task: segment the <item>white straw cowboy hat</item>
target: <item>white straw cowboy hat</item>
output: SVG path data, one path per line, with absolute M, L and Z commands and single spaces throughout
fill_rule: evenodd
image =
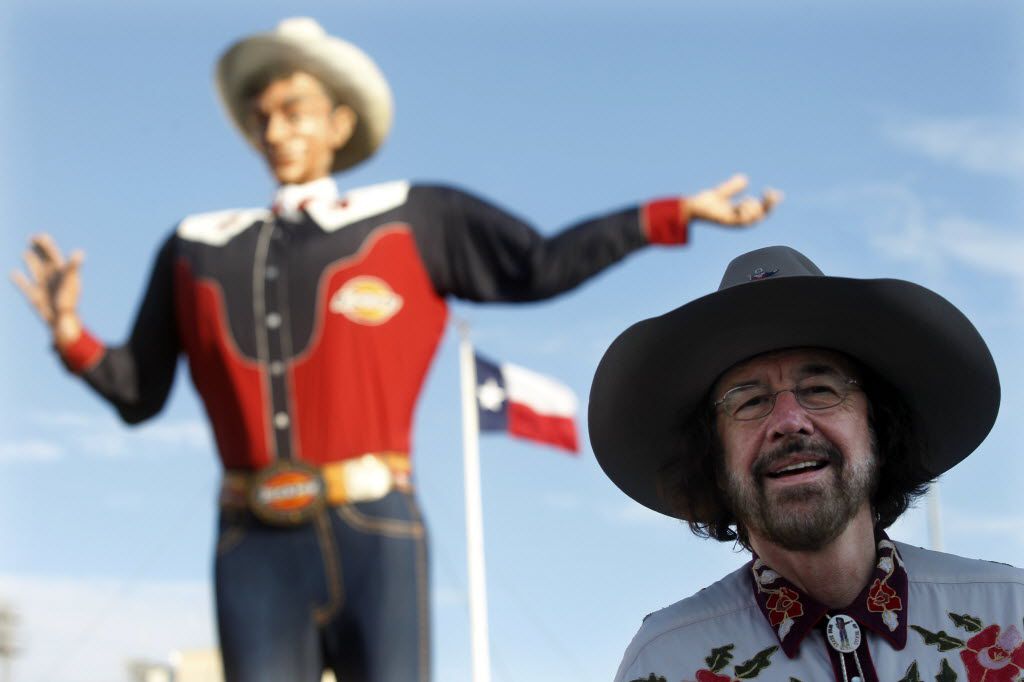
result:
M 226 50 L 217 63 L 215 81 L 219 97 L 234 125 L 254 147 L 259 147 L 245 127 L 247 104 L 244 97 L 243 87 L 255 76 L 282 63 L 295 64 L 306 69 L 337 97 L 338 101 L 351 107 L 357 115 L 357 125 L 352 137 L 335 155 L 331 172 L 337 172 L 355 165 L 372 155 L 387 136 L 392 122 L 393 108 L 391 93 L 386 80 L 374 62 L 361 50 L 352 44 L 327 34 L 315 20 L 303 17 L 283 20 L 274 31 L 256 34 L 239 40 Z
M 920 435 L 925 439 L 925 465 L 932 476 L 942 474 L 970 454 L 987 436 L 998 412 L 1000 389 L 996 368 L 986 344 L 970 321 L 946 299 L 919 285 L 896 279 L 859 279 L 825 276 L 814 263 L 790 247 L 774 246 L 743 254 L 729 264 L 718 290 L 663 315 L 633 324 L 612 343 L 599 364 L 590 393 L 589 426 L 592 445 L 601 468 L 626 494 L 647 507 L 670 516 L 680 516 L 658 493 L 659 473 L 673 462 L 695 454 L 686 451 L 683 428 L 698 414 L 717 378 L 734 364 L 762 353 L 786 348 L 817 347 L 832 349 L 850 355 L 891 384 L 907 402 Z

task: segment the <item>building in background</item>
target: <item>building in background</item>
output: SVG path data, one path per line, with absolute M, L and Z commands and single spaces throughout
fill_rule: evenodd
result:
M 169 663 L 134 661 L 128 663 L 130 682 L 224 682 L 219 649 L 195 649 L 175 651 L 169 657 Z M 327 671 L 323 676 L 321 682 L 336 682 L 335 676 Z
M 126 665 L 128 672 L 128 679 L 132 682 L 174 682 L 175 676 L 172 667 L 166 664 L 148 661 L 134 660 L 129 660 Z
M 13 659 L 20 654 L 22 648 L 16 635 L 16 631 L 20 620 L 19 616 L 11 606 L 0 602 L 0 682 L 9 682 L 13 681 L 11 669 Z

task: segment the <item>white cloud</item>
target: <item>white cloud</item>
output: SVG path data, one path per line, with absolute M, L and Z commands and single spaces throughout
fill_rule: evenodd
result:
M 864 214 L 861 230 L 870 245 L 881 257 L 912 263 L 923 269 L 929 278 L 941 277 L 954 270 L 967 271 L 1009 280 L 1017 291 L 1019 305 L 1024 306 L 1024 233 L 954 214 L 936 215 L 923 198 L 906 186 L 898 184 L 876 184 L 835 189 L 824 196 L 825 201 L 845 205 L 863 214 L 863 206 L 870 206 L 870 214 Z
M 73 441 L 85 452 L 93 455 L 111 457 L 120 456 L 126 454 L 128 450 L 127 442 L 128 438 L 126 434 L 120 430 L 107 428 L 96 428 L 85 432 L 72 435 Z
M 60 444 L 47 440 L 36 438 L 29 439 L 0 442 L 0 462 L 7 461 L 28 461 L 45 462 L 57 460 L 64 453 L 64 449 Z
M 210 584 L 198 581 L 120 581 L 108 579 L 77 579 L 66 577 L 40 577 L 8 574 L 0 576 L 0 599 L 15 610 L 20 618 L 15 635 L 23 650 L 12 665 L 13 678 L 25 682 L 107 682 L 126 679 L 127 660 L 167 661 L 173 650 L 210 647 L 215 644 Z
M 837 190 L 829 194 L 829 198 L 840 202 L 858 206 L 865 204 L 871 206 L 871 215 L 866 221 L 865 230 L 870 244 L 885 257 L 914 261 L 932 271 L 942 270 L 944 260 L 932 237 L 932 230 L 923 200 L 907 187 L 896 184 L 878 184 Z
M 608 518 L 617 524 L 658 526 L 678 529 L 682 522 L 649 509 L 635 502 L 626 502 L 617 507 L 608 509 L 607 514 Z
M 29 415 L 27 421 L 36 430 L 46 430 L 47 437 L 34 436 L 17 442 L 0 443 L 0 461 L 19 457 L 19 448 L 23 448 L 27 444 L 33 446 L 20 455 L 23 459 L 45 460 L 58 458 L 68 451 L 83 452 L 97 456 L 114 457 L 139 453 L 170 453 L 195 452 L 210 453 L 215 449 L 210 429 L 202 419 L 160 420 L 137 427 L 128 427 L 107 413 L 36 412 Z
M 1001 230 L 982 223 L 959 217 L 950 217 L 937 221 L 935 229 L 939 248 L 950 257 L 976 269 L 991 274 L 1011 277 L 1024 284 L 1024 234 Z
M 923 154 L 934 160 L 954 165 L 970 172 L 1018 177 L 1024 173 L 1024 128 L 1016 121 L 979 117 L 958 118 L 918 118 L 886 124 L 884 133 L 897 144 Z
M 945 514 L 946 528 L 950 533 L 958 533 L 983 538 L 983 543 L 1003 542 L 1008 540 L 1024 547 L 1024 514 L 1012 515 L 982 514 L 972 511 L 968 512 L 961 509 L 948 509 Z
M 582 505 L 582 500 L 580 496 L 574 493 L 561 491 L 557 492 L 549 491 L 543 494 L 541 499 L 543 504 L 548 507 L 560 510 L 574 510 L 579 509 Z
M 949 216 L 927 221 L 908 220 L 901 231 L 873 235 L 870 239 L 871 244 L 883 253 L 908 261 L 916 262 L 931 270 L 942 270 L 956 266 L 994 277 L 1009 279 L 1015 287 L 1019 304 L 1024 304 L 1024 235 L 958 216 Z
M 435 607 L 455 607 L 464 608 L 468 600 L 468 595 L 465 589 L 451 586 L 434 587 L 431 591 L 431 600 Z
M 55 427 L 86 428 L 90 426 L 97 420 L 97 416 L 88 414 L 69 412 L 34 412 L 28 416 L 30 421 L 37 424 Z
M 531 352 L 543 355 L 563 355 L 575 348 L 575 342 L 569 335 L 563 334 L 554 334 L 536 340 L 531 347 Z

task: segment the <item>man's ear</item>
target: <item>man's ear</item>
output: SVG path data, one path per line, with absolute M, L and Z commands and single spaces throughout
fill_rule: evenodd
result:
M 357 115 L 353 109 L 346 105 L 338 105 L 329 115 L 329 141 L 332 149 L 336 151 L 342 148 L 351 138 L 355 131 L 357 123 Z

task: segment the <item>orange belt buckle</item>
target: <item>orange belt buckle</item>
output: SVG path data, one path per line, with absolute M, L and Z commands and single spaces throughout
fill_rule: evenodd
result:
M 346 460 L 331 462 L 319 468 L 301 461 L 279 460 L 265 468 L 254 472 L 226 471 L 221 490 L 220 503 L 225 508 L 247 508 L 261 521 L 271 525 L 292 526 L 307 522 L 328 505 L 333 506 L 381 499 L 393 490 L 412 491 L 411 463 L 406 453 L 390 451 L 379 453 L 370 453 Z
M 280 460 L 268 467 L 253 473 L 248 485 L 247 503 L 250 509 L 260 520 L 272 525 L 298 525 L 309 521 L 326 506 L 327 490 L 319 469 L 300 461 Z

